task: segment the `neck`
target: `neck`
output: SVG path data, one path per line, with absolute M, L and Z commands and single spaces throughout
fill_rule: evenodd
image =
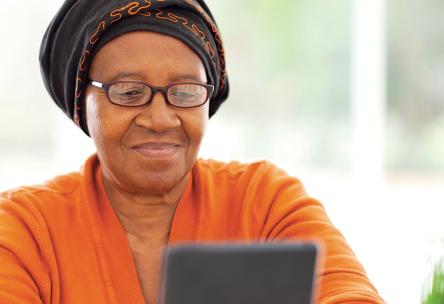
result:
M 148 241 L 167 242 L 172 221 L 177 205 L 185 189 L 188 178 L 186 177 L 175 187 L 169 191 L 163 194 L 135 193 L 126 191 L 113 183 L 103 176 L 104 186 L 114 210 L 119 218 L 126 233 L 130 237 L 135 239 L 140 242 Z

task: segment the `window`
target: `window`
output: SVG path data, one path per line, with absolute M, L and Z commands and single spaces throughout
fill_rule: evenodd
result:
M 226 48 L 231 90 L 230 97 L 211 121 L 200 156 L 224 160 L 247 161 L 260 158 L 268 158 L 302 180 L 312 196 L 319 198 L 366 268 L 371 279 L 388 303 L 418 303 L 427 265 L 428 247 L 434 239 L 444 237 L 441 216 L 444 212 L 444 64 L 444 29 L 441 24 L 444 5 L 443 1 L 401 0 L 340 0 L 332 1 L 310 0 L 223 0 L 207 0 L 222 31 Z M 0 191 L 19 185 L 37 183 L 62 173 L 78 169 L 86 157 L 94 151 L 92 143 L 50 100 L 41 81 L 38 60 L 40 40 L 49 21 L 63 0 L 42 1 L 38 7 L 15 1 L 4 2 L 0 26 L 6 47 L 1 48 L 0 105 L 3 118 L 0 122 Z

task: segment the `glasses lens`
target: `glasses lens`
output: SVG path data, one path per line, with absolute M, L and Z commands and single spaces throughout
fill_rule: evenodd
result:
M 207 90 L 204 86 L 197 84 L 177 84 L 170 87 L 168 91 L 168 98 L 169 102 L 175 106 L 185 108 L 190 107 L 194 107 L 199 106 L 205 103 L 207 99 Z
M 142 84 L 138 83 L 124 82 L 114 83 L 109 87 L 108 94 L 110 101 L 114 103 L 119 105 L 130 106 L 137 106 L 141 105 L 145 103 L 149 100 L 151 93 L 150 88 Z

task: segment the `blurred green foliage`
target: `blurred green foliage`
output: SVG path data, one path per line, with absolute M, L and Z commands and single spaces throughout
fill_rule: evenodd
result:
M 426 292 L 426 293 L 423 299 L 422 304 L 444 304 L 444 273 L 443 269 L 444 263 L 444 258 L 442 258 L 440 262 L 435 266 L 434 271 L 432 277 L 432 282 L 430 290 Z

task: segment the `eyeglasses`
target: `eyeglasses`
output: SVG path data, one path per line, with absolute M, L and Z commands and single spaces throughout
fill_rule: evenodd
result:
M 157 92 L 161 92 L 167 103 L 175 107 L 182 108 L 191 108 L 201 106 L 207 102 L 211 96 L 214 90 L 214 85 L 191 83 L 173 83 L 163 87 L 157 87 L 143 82 L 125 81 L 118 81 L 106 83 L 102 83 L 92 80 L 88 83 L 93 86 L 104 90 L 110 102 L 116 105 L 131 107 L 135 107 L 145 105 L 150 103 L 153 97 Z

